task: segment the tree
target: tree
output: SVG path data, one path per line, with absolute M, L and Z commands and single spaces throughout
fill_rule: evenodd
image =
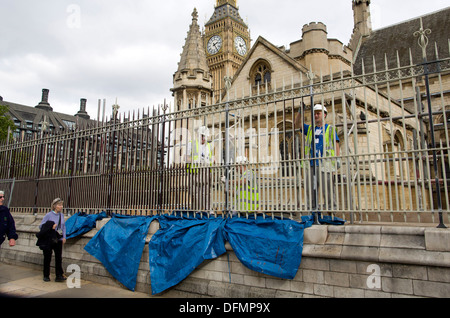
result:
M 12 134 L 16 129 L 16 127 L 13 120 L 7 114 L 9 109 L 8 106 L 4 105 L 0 105 L 0 142 L 8 140 L 6 139 L 12 135 Z M 10 136 L 8 136 L 8 128 L 10 128 Z

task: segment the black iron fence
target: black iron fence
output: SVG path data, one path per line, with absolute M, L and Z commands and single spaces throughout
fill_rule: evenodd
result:
M 75 128 L 56 134 L 44 131 L 21 135 L 0 147 L 0 179 L 15 179 L 10 207 L 15 211 L 36 212 L 47 211 L 50 203 L 55 197 L 62 197 L 67 208 L 76 211 L 100 211 L 131 214 L 149 214 L 183 210 L 219 214 L 255 212 L 294 218 L 313 212 L 327 213 L 354 222 L 374 221 L 381 222 L 447 223 L 449 214 L 450 154 L 449 90 L 444 89 L 450 82 L 450 58 L 410 65 L 356 76 L 347 72 L 331 74 L 325 78 L 312 74 L 300 74 L 300 81 L 282 85 L 261 86 L 255 96 L 254 91 L 239 95 L 230 90 L 221 103 L 179 111 L 165 105 L 157 109 L 150 109 L 127 115 L 116 114 L 106 121 L 96 123 L 91 127 Z M 318 169 L 311 169 L 312 159 L 305 150 L 308 141 L 303 128 L 306 123 L 314 125 L 313 107 L 317 104 L 324 105 L 328 111 L 326 122 L 335 129 L 337 137 L 332 136 L 333 153 L 318 161 Z M 211 158 L 194 166 L 192 153 L 201 139 L 199 132 L 206 128 Z M 248 160 L 242 163 L 236 159 L 243 157 Z M 339 138 L 340 154 L 335 146 Z M 302 119 L 301 124 L 296 123 L 297 115 Z

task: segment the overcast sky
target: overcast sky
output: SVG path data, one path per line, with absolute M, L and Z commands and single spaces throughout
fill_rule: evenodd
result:
M 7 101 L 33 106 L 39 103 L 43 87 L 50 89 L 49 102 L 55 111 L 71 114 L 75 114 L 79 109 L 80 98 L 87 98 L 87 110 L 91 118 L 97 118 L 98 100 L 106 99 L 107 117 L 111 112 L 111 106 L 117 97 L 121 113 L 164 103 L 164 99 L 173 104 L 171 93 L 173 75 L 176 70 L 195 7 L 199 13 L 199 23 L 202 27 L 214 12 L 215 0 L 25 0 L 0 0 L 0 95 Z M 327 25 L 329 38 L 339 39 L 344 44 L 348 44 L 353 27 L 352 0 L 324 0 L 318 1 L 290 0 L 238 0 L 241 17 L 248 22 L 253 44 L 259 35 L 278 46 L 289 44 L 301 38 L 301 30 L 304 24 L 320 21 Z M 378 29 L 445 8 L 449 5 L 448 0 L 411 0 L 407 1 L 393 0 L 372 0 L 371 7 L 373 28 Z

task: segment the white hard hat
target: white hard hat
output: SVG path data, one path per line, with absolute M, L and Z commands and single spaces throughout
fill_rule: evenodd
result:
M 202 135 L 206 137 L 209 137 L 209 129 L 207 127 L 203 126 L 201 126 L 200 128 L 199 126 L 198 132 L 201 136 Z
M 328 113 L 326 107 L 320 104 L 318 104 L 314 106 L 314 111 L 322 111 L 326 113 Z
M 248 159 L 244 156 L 238 156 L 236 159 L 236 164 L 243 164 L 248 163 Z

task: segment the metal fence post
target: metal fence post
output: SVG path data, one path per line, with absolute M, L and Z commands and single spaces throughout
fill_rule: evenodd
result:
M 230 211 L 229 208 L 229 197 L 230 185 L 229 181 L 230 161 L 230 156 L 229 152 L 230 146 L 229 141 L 230 143 L 229 136 L 229 104 L 227 101 L 225 108 L 225 176 L 226 180 L 225 185 L 225 213 L 227 216 Z
M 317 189 L 318 183 L 318 178 L 317 174 L 318 170 L 316 170 L 316 152 L 315 135 L 315 131 L 316 125 L 315 127 L 314 108 L 314 93 L 313 89 L 314 79 L 314 73 L 310 70 L 307 75 L 310 81 L 310 100 L 311 116 L 311 120 L 312 134 L 313 134 L 311 143 L 312 159 L 308 164 L 312 164 L 311 169 L 310 179 L 311 185 L 311 209 L 314 216 L 314 221 L 315 225 L 320 224 L 319 221 L 318 193 Z
M 428 39 L 426 35 L 431 33 L 431 29 L 424 29 L 423 24 L 422 17 L 420 20 L 421 25 L 420 30 L 414 33 L 414 36 L 419 36 L 419 45 L 422 49 L 422 54 L 424 70 L 425 83 L 427 98 L 429 120 L 431 140 L 432 153 L 433 157 L 433 167 L 436 187 L 436 191 L 438 210 L 439 220 L 439 224 L 436 228 L 448 228 L 444 225 L 443 221 L 442 200 L 440 188 L 439 174 L 437 158 L 436 147 L 435 134 L 432 108 L 430 87 L 429 78 L 429 64 L 427 57 L 426 49 L 428 45 Z M 434 207 L 431 208 L 434 210 Z

